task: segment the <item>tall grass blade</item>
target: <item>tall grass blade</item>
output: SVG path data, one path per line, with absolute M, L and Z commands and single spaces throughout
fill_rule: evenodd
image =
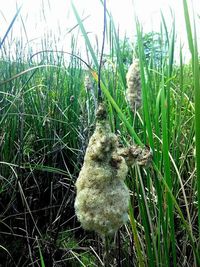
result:
M 132 204 L 130 202 L 129 207 L 129 213 L 130 221 L 132 229 L 135 245 L 138 257 L 138 262 L 140 267 L 145 267 L 144 259 L 143 259 L 141 247 L 139 241 L 138 234 L 136 226 L 136 224 L 134 216 Z
M 197 177 L 197 192 L 198 212 L 198 216 L 199 234 L 199 240 L 200 238 L 200 68 L 198 50 L 197 40 L 196 31 L 196 27 L 194 23 L 194 80 L 195 100 L 195 133 L 196 153 L 196 157 Z M 200 245 L 199 243 L 199 247 L 200 249 Z
M 41 267 L 45 267 L 45 264 L 43 256 L 40 245 L 37 237 L 37 240 L 39 252 L 40 257 Z
M 198 220 L 199 240 L 200 238 L 200 204 L 199 206 L 200 200 L 200 118 L 200 104 L 199 106 L 200 100 L 200 68 L 198 50 L 197 37 L 195 19 L 194 17 L 194 38 L 193 38 L 190 19 L 187 2 L 186 0 L 183 0 L 183 5 L 185 17 L 186 29 L 187 29 L 188 43 L 190 48 L 191 56 L 192 54 L 193 77 L 195 101 L 195 132 L 196 152 L 196 156 L 197 178 L 197 190 L 198 212 Z
M 193 40 L 192 31 L 190 19 L 188 7 L 187 2 L 187 0 L 183 0 L 183 4 L 184 12 L 186 27 L 188 40 L 189 47 L 192 57 L 194 56 L 194 47 Z
M 13 18 L 5 34 L 0 42 L 0 50 L 2 46 L 4 44 L 5 40 L 6 39 L 14 24 L 21 10 L 22 6 L 20 6 Z
M 148 98 L 148 91 L 149 89 L 146 82 L 145 77 L 145 71 L 144 73 L 145 63 L 144 65 L 145 60 L 144 49 L 142 41 L 142 33 L 140 25 L 138 20 L 136 18 L 136 24 L 138 43 L 139 52 L 140 70 L 141 79 L 142 89 L 142 94 L 143 106 L 146 129 L 144 129 L 145 133 L 147 130 L 148 136 L 148 143 L 154 152 L 154 145 L 152 127 L 150 117 Z
M 164 76 L 163 79 L 162 85 L 161 100 L 161 107 L 162 121 L 162 125 L 163 141 L 162 139 L 163 145 L 163 153 L 164 171 L 164 175 L 166 182 L 170 189 L 171 191 L 172 187 L 172 181 L 170 169 L 170 162 L 168 153 L 169 149 L 169 145 L 168 140 L 169 139 L 168 134 L 167 112 L 168 106 L 167 99 L 165 94 L 164 81 Z M 173 266 L 176 266 L 176 249 L 175 240 L 174 221 L 173 204 L 170 198 L 168 192 L 166 195 L 165 204 L 167 207 L 167 211 L 166 218 L 169 216 L 170 225 L 170 229 L 169 229 L 167 219 L 166 219 L 166 234 L 169 230 L 170 233 L 170 236 L 173 255 Z
M 199 250 L 195 243 L 195 241 L 191 232 L 191 230 L 190 226 L 187 221 L 186 221 L 179 205 L 176 200 L 176 199 L 173 194 L 166 181 L 162 176 L 159 171 L 156 165 L 154 163 L 154 167 L 159 176 L 160 180 L 160 181 L 164 186 L 169 195 L 169 196 L 179 215 L 184 226 L 186 231 L 187 231 L 190 242 L 193 249 L 193 251 L 195 255 L 197 264 L 198 267 L 200 263 L 200 255 Z
M 91 43 L 88 37 L 87 33 L 83 24 L 83 22 L 78 13 L 76 8 L 73 3 L 73 1 L 71 1 L 72 8 L 78 23 L 85 40 L 87 46 L 89 50 L 95 65 L 96 69 L 98 69 L 98 61 L 93 48 L 92 47 Z

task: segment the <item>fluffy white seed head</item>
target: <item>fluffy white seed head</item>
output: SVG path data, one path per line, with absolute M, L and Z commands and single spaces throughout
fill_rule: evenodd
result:
M 136 163 L 142 166 L 148 165 L 151 160 L 152 156 L 151 150 L 147 148 L 142 148 L 136 145 L 131 146 L 127 148 L 120 148 L 117 137 L 114 133 L 112 133 L 108 122 L 106 118 L 106 114 L 104 106 L 100 105 L 96 114 L 97 120 L 96 127 L 94 132 L 90 139 L 86 152 L 83 165 L 76 183 L 76 187 L 77 193 L 75 201 L 75 212 L 83 228 L 87 230 L 93 230 L 102 235 L 114 234 L 128 219 L 129 191 L 124 182 L 128 171 L 128 167 Z
M 83 228 L 87 230 L 93 230 L 103 235 L 112 234 L 118 230 L 120 226 L 124 224 L 128 218 L 129 191 L 124 182 L 128 171 L 128 167 L 124 158 L 118 154 L 118 143 L 116 135 L 112 133 L 107 120 L 103 118 L 103 114 L 101 114 L 102 120 L 101 119 L 97 122 L 95 131 L 90 140 L 86 152 L 83 165 L 76 183 L 77 195 L 75 201 L 75 208 L 76 214 Z
M 140 108 L 141 104 L 141 84 L 140 71 L 139 60 L 137 59 L 136 58 L 130 66 L 127 73 L 126 78 L 127 84 L 126 97 L 131 109 L 133 112 L 139 108 Z
M 85 78 L 84 82 L 85 90 L 87 91 L 91 91 L 93 89 L 93 85 L 89 75 L 86 75 Z

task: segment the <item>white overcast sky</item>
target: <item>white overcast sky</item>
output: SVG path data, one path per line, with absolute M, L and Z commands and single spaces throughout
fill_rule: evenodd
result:
M 21 19 L 18 19 L 15 24 L 12 33 L 12 40 L 21 35 L 25 36 L 22 25 L 22 19 L 24 24 L 29 43 L 33 46 L 33 51 L 39 50 L 41 40 L 48 32 L 52 32 L 52 35 L 58 35 L 60 39 L 60 44 L 57 44 L 59 49 L 59 45 L 65 50 L 69 49 L 68 46 L 71 36 L 66 34 L 68 30 L 72 28 L 77 23 L 71 8 L 70 0 L 0 0 L 0 38 L 2 38 L 6 30 L 16 11 L 16 5 L 20 6 L 22 2 Z M 168 24 L 170 26 L 171 21 L 170 8 L 172 9 L 175 15 L 176 23 L 176 32 L 181 39 L 187 47 L 187 41 L 183 11 L 182 0 L 107 0 L 107 5 L 113 15 L 116 26 L 119 26 L 120 31 L 122 38 L 125 33 L 133 40 L 133 36 L 135 35 L 134 18 L 134 11 L 143 25 L 144 31 L 159 30 L 160 24 L 160 11 L 162 10 Z M 103 23 L 103 9 L 100 0 L 74 0 L 73 2 L 82 18 L 91 15 L 84 23 L 87 31 L 90 32 L 89 37 L 94 40 L 97 35 L 101 44 Z M 192 1 L 196 14 L 200 15 L 200 0 L 188 0 L 189 7 Z M 82 37 L 79 42 L 79 46 L 84 46 L 84 41 Z M 197 17 L 197 30 L 199 30 L 200 19 Z M 50 47 L 54 49 L 52 41 Z M 60 33 L 58 30 L 58 24 L 60 28 Z

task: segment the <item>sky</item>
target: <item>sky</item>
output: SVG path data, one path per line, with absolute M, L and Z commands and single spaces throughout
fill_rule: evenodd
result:
M 16 6 L 23 5 L 19 16 L 8 39 L 13 40 L 17 38 L 22 40 L 26 48 L 31 46 L 34 51 L 40 50 L 42 40 L 44 43 L 44 37 L 48 37 L 49 42 L 48 47 L 54 49 L 60 49 L 69 50 L 70 46 L 71 34 L 76 34 L 77 28 L 70 34 L 67 32 L 77 24 L 75 17 L 71 8 L 71 0 L 0 0 L 0 38 L 2 39 L 16 11 Z M 155 31 L 159 31 L 161 18 L 160 11 L 164 14 L 169 28 L 172 22 L 172 17 L 170 11 L 170 7 L 175 14 L 177 39 L 181 39 L 182 43 L 185 43 L 185 48 L 187 51 L 187 39 L 182 4 L 182 0 L 107 0 L 107 6 L 113 16 L 115 23 L 119 28 L 120 35 L 123 39 L 125 32 L 132 42 L 135 36 L 134 13 L 138 16 L 139 20 L 143 26 L 144 32 Z M 85 27 L 89 37 L 94 44 L 97 36 L 101 45 L 103 25 L 103 9 L 99 0 L 72 0 L 81 17 L 84 18 L 90 15 L 84 22 Z M 189 7 L 193 1 L 195 13 L 200 15 L 200 7 L 199 0 L 188 0 Z M 80 50 L 84 50 L 84 40 L 82 36 L 79 36 L 78 45 L 80 46 Z M 59 40 L 55 46 L 54 38 L 56 35 Z M 188 52 L 184 55 L 190 56 Z M 197 17 L 198 24 L 200 20 Z

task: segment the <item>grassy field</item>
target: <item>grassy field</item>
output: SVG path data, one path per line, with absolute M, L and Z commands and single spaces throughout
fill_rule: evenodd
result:
M 71 37 L 71 51 L 50 51 L 44 38 L 43 51 L 23 56 L 20 43 L 16 43 L 15 55 L 8 50 L 11 43 L 9 34 L 19 14 L 17 12 L 0 45 L 1 54 L 0 61 L 0 241 L 0 266 L 146 266 L 150 267 L 187 266 L 200 267 L 200 168 L 200 73 L 197 32 L 199 19 L 195 22 L 189 12 L 187 2 L 183 0 L 183 6 L 188 43 L 192 59 L 186 65 L 181 44 L 177 46 L 175 24 L 173 16 L 170 27 L 166 26 L 165 18 L 161 13 L 161 29 L 159 33 L 142 33 L 142 27 L 136 16 L 135 23 L 137 34 L 134 43 L 126 38 L 120 39 L 111 14 L 107 12 L 106 42 L 110 52 L 103 56 L 101 67 L 101 86 L 103 102 L 105 103 L 112 132 L 116 133 L 122 146 L 135 144 L 151 147 L 153 154 L 153 160 L 149 167 L 145 169 L 137 165 L 131 168 L 126 179 L 126 183 L 130 191 L 129 220 L 109 241 L 109 249 L 96 233 L 83 230 L 76 218 L 74 209 L 75 183 L 81 168 L 86 148 L 95 126 L 95 113 L 98 103 L 98 78 L 101 49 L 92 44 L 77 7 L 72 4 L 72 9 L 77 21 L 77 26 L 87 48 L 88 61 L 85 65 L 78 50 L 76 35 Z M 126 74 L 134 56 L 139 59 L 142 93 L 142 106 L 133 113 L 126 100 Z M 175 54 L 179 55 L 175 61 Z

